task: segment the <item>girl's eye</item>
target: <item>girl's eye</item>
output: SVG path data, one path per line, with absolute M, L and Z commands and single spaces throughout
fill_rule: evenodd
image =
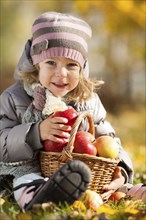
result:
M 50 65 L 55 65 L 56 63 L 54 61 L 50 60 L 49 59 L 46 63 Z
M 76 63 L 68 63 L 67 66 L 72 67 L 77 67 L 80 66 Z

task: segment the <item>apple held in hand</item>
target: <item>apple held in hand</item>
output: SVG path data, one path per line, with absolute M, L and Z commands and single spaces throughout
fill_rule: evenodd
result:
M 67 126 L 68 125 L 70 125 L 72 127 L 74 123 L 76 118 L 78 117 L 78 113 L 75 109 L 71 107 L 71 108 L 66 109 L 68 110 L 62 111 L 58 111 L 53 114 L 52 117 L 61 117 L 69 119 L 68 120 Z
M 97 150 L 95 146 L 94 146 L 92 142 L 94 142 L 95 138 L 94 137 L 91 133 L 83 131 L 78 131 L 75 137 L 74 145 L 74 149 L 73 152 L 76 153 L 87 154 L 91 155 L 96 156 L 97 152 Z
M 96 146 L 97 150 L 97 152 L 98 156 L 108 158 L 114 159 L 117 158 L 119 151 L 119 147 L 117 142 L 110 136 L 101 136 L 97 138 L 93 144 Z
M 74 123 L 76 118 L 78 117 L 78 113 L 75 109 L 71 107 L 64 111 L 58 111 L 54 113 L 51 117 L 61 117 L 66 118 L 68 119 L 68 123 L 65 125 L 68 125 L 72 127 Z M 66 138 L 62 138 L 63 143 L 59 143 L 49 140 L 45 140 L 43 143 L 44 150 L 50 152 L 61 152 L 68 142 Z

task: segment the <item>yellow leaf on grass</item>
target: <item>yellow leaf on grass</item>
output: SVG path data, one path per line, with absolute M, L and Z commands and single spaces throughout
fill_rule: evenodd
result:
M 83 211 L 86 211 L 86 208 L 83 202 L 81 201 L 76 200 L 72 205 L 73 208 Z
M 124 213 L 125 212 L 132 214 L 137 214 L 139 211 L 136 209 L 135 209 L 128 208 L 124 209 Z
M 119 212 L 120 211 L 104 206 L 106 205 L 101 205 L 98 210 L 98 213 L 106 213 L 110 215 L 112 215 Z
M 0 205 L 2 206 L 5 202 L 5 200 L 4 199 L 0 197 Z
M 32 218 L 31 214 L 27 213 L 20 213 L 17 217 L 18 220 L 32 220 Z
M 122 212 L 127 213 L 129 213 L 134 215 L 138 213 L 139 211 L 138 210 L 133 208 L 128 208 L 130 207 L 123 209 L 125 210 L 118 210 L 108 207 L 104 205 L 100 206 L 100 208 L 98 209 L 98 213 L 106 213 L 108 215 L 113 215 L 119 213 L 124 213 Z

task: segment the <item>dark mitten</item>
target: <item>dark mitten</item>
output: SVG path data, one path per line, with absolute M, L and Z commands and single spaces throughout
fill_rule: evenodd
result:
M 46 95 L 45 88 L 41 86 L 38 86 L 34 88 L 34 96 L 33 94 L 34 98 L 34 104 L 35 110 L 40 111 L 38 112 L 42 112 L 42 111 L 45 105 L 46 99 Z

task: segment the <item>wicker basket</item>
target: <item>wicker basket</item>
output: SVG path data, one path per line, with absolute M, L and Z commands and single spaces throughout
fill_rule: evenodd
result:
M 94 190 L 98 193 L 102 193 L 102 186 L 109 183 L 112 179 L 113 174 L 116 167 L 119 161 L 118 159 L 112 159 L 94 156 L 89 155 L 85 154 L 72 153 L 74 148 L 74 146 L 73 146 L 76 133 L 81 122 L 81 121 L 87 117 L 89 123 L 90 129 L 89 127 L 89 132 L 94 135 L 94 124 L 92 118 L 89 113 L 85 111 L 79 115 L 75 122 L 71 132 L 69 141 L 67 145 L 63 150 L 62 152 L 49 152 L 41 151 L 40 156 L 40 160 L 42 175 L 46 177 L 50 176 L 67 161 L 72 159 L 79 160 L 83 161 L 84 162 L 88 165 L 91 170 L 92 179 L 89 185 L 88 189 Z

